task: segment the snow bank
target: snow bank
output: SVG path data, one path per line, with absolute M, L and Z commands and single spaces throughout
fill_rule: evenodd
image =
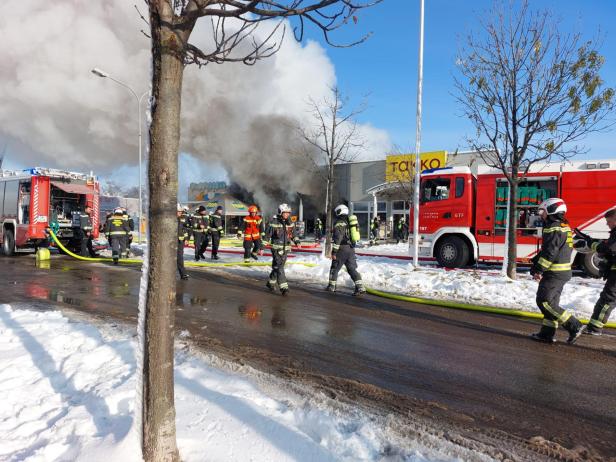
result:
M 116 326 L 98 326 L 69 319 L 54 311 L 13 310 L 9 305 L 0 305 L 0 427 L 0 461 L 48 461 L 61 460 L 130 462 L 139 460 L 139 441 L 133 428 L 136 370 L 135 355 L 136 341 L 127 329 Z M 353 461 L 404 460 L 408 461 L 487 460 L 484 456 L 461 449 L 448 442 L 437 440 L 435 450 L 392 436 L 372 418 L 359 411 L 348 414 L 316 402 L 281 391 L 283 387 L 267 390 L 254 377 L 246 373 L 247 367 L 221 369 L 213 362 L 179 349 L 176 355 L 176 403 L 178 444 L 183 461 Z

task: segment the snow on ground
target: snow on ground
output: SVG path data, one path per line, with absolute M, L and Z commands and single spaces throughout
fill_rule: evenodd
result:
M 137 431 L 132 427 L 135 404 L 136 369 L 135 354 L 136 343 L 132 330 L 116 325 L 92 324 L 79 317 L 69 318 L 57 311 L 37 311 L 27 306 L 18 309 L 0 303 L 0 461 L 139 461 Z M 244 366 L 232 365 L 212 356 L 195 355 L 185 346 L 176 350 L 176 393 L 177 439 L 183 461 L 357 461 L 402 460 L 410 461 L 487 460 L 485 456 L 465 450 L 430 435 L 423 435 L 421 444 L 392 434 L 387 424 L 360 411 L 332 405 L 316 395 L 294 393 L 289 385 Z
M 394 293 L 438 300 L 448 300 L 535 312 L 539 312 L 535 300 L 538 283 L 527 274 L 519 274 L 515 281 L 503 276 L 499 270 L 447 270 L 440 268 L 426 266 L 415 269 L 410 262 L 374 257 L 358 257 L 358 269 L 366 286 L 375 289 Z M 587 319 L 592 315 L 594 305 L 603 287 L 603 280 L 574 277 L 565 287 L 561 300 L 561 305 L 573 311 L 577 316 Z M 290 264 L 285 272 L 292 283 L 306 282 L 320 284 L 325 287 L 329 278 L 330 260 L 314 256 L 299 256 L 289 262 L 303 261 L 317 264 L 316 268 Z M 265 278 L 270 269 L 261 267 L 245 268 L 223 268 L 224 271 L 260 274 Z M 341 288 L 345 286 L 352 287 L 352 283 L 344 268 L 340 273 L 337 285 Z M 260 260 L 270 261 L 265 257 Z

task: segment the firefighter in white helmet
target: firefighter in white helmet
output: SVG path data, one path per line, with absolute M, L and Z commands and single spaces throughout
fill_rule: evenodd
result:
M 539 254 L 535 257 L 531 273 L 534 279 L 539 281 L 536 299 L 537 304 L 544 316 L 541 329 L 538 333 L 531 335 L 532 339 L 547 343 L 554 343 L 556 330 L 560 324 L 569 332 L 568 343 L 573 344 L 580 336 L 584 328 L 578 319 L 569 311 L 562 308 L 559 303 L 564 285 L 572 278 L 571 261 L 573 246 L 572 232 L 565 215 L 567 208 L 565 202 L 558 198 L 550 198 L 539 205 L 539 215 L 544 221 L 542 245 Z
M 298 245 L 300 242 L 295 224 L 290 220 L 291 208 L 285 203 L 279 205 L 278 209 L 278 213 L 275 218 L 269 225 L 266 235 L 266 242 L 270 242 L 272 254 L 272 270 L 266 285 L 271 291 L 275 291 L 277 284 L 282 296 L 287 295 L 289 291 L 289 287 L 285 273 L 285 267 L 287 256 L 290 251 L 293 244 Z
M 128 240 L 127 235 L 131 232 L 127 221 L 123 219 L 123 211 L 121 207 L 117 207 L 113 212 L 112 216 L 107 220 L 106 224 L 105 233 L 112 249 L 112 257 L 114 264 L 118 265 L 119 258 L 125 257 Z
M 360 238 L 358 221 L 356 216 L 349 214 L 349 208 L 345 205 L 339 205 L 334 209 L 336 220 L 333 228 L 332 245 L 332 261 L 329 278 L 329 283 L 325 290 L 332 292 L 336 292 L 337 279 L 340 269 L 345 266 L 349 275 L 355 284 L 355 292 L 352 294 L 358 296 L 366 292 L 360 274 L 357 270 L 357 265 L 354 247 Z

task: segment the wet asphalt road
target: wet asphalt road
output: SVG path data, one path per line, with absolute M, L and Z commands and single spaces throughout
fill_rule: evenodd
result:
M 500 429 L 522 438 L 539 435 L 568 447 L 582 445 L 607 458 L 616 457 L 616 335 L 597 338 L 583 337 L 576 346 L 535 344 L 526 337 L 538 327 L 535 322 L 388 300 L 368 296 L 358 299 L 345 294 L 330 295 L 315 287 L 301 288 L 291 282 L 292 294 L 286 298 L 266 292 L 263 280 L 236 276 L 221 272 L 194 270 L 190 280 L 178 282 L 176 326 L 179 330 L 188 329 L 194 339 L 213 340 L 222 348 L 258 351 L 262 357 L 288 358 L 287 364 L 311 373 L 339 377 L 373 385 L 402 396 L 433 403 L 455 415 L 465 415 L 475 427 Z M 0 303 L 41 307 L 66 306 L 100 315 L 135 320 L 140 272 L 135 268 L 78 262 L 64 257 L 54 256 L 49 269 L 37 268 L 31 255 L 14 258 L 0 257 Z

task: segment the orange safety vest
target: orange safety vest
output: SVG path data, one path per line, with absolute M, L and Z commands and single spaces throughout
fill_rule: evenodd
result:
M 261 230 L 262 218 L 259 216 L 251 217 L 250 215 L 244 218 L 244 241 L 253 241 L 261 239 Z

